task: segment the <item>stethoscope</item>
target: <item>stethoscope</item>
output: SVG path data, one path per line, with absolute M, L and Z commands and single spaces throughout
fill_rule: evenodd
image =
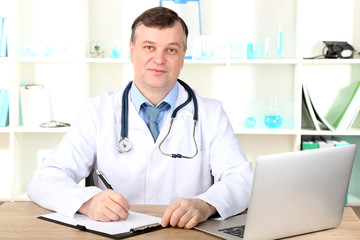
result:
M 198 106 L 197 99 L 194 92 L 192 90 L 186 83 L 179 79 L 177 81 L 184 87 L 188 94 L 187 100 L 176 108 L 173 112 L 171 116 L 171 120 L 169 129 L 166 135 L 159 145 L 159 149 L 162 154 L 169 157 L 176 158 L 183 158 L 192 159 L 197 155 L 198 151 L 198 147 L 195 138 L 195 130 L 198 118 Z M 175 118 L 176 118 L 177 112 L 182 108 L 188 104 L 193 99 L 194 109 L 194 114 L 193 118 L 194 122 L 193 129 L 193 139 L 195 146 L 196 150 L 194 155 L 189 156 L 185 156 L 181 154 L 172 154 L 164 152 L 161 148 L 162 145 L 165 141 L 169 135 Z M 121 128 L 120 139 L 117 148 L 118 152 L 123 153 L 129 152 L 133 147 L 132 143 L 128 140 L 128 110 L 129 106 L 128 101 L 129 92 L 132 85 L 132 80 L 127 86 L 124 91 L 122 98 L 121 122 Z

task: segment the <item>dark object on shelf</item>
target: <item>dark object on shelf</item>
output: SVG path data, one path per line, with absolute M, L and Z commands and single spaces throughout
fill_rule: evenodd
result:
M 322 41 L 324 42 L 326 46 L 324 49 L 324 54 L 325 58 L 342 58 L 346 59 L 353 58 L 355 50 L 350 44 L 346 42 L 328 41 Z

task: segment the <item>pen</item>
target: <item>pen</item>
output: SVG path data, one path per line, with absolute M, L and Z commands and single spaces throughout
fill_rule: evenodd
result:
M 113 189 L 109 182 L 105 176 L 102 171 L 98 170 L 96 170 L 96 172 L 99 177 L 107 188 L 113 190 Z
M 107 188 L 113 190 L 113 189 L 108 180 L 105 176 L 103 172 L 97 169 L 96 172 L 97 174 L 100 178 Z M 127 211 L 126 212 L 129 216 L 129 212 Z

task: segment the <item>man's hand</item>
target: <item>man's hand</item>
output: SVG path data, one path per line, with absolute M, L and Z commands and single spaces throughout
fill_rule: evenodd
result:
M 88 215 L 91 219 L 101 221 L 116 221 L 120 219 L 127 219 L 128 215 L 127 212 L 130 208 L 128 201 L 123 195 L 112 190 L 108 189 L 96 195 L 83 204 L 78 211 L 83 214 Z
M 163 216 L 161 223 L 162 226 L 165 227 L 169 224 L 174 227 L 177 226 L 177 227 L 190 229 L 194 227 L 199 223 L 205 221 L 212 215 L 216 212 L 216 209 L 211 205 L 199 199 L 186 199 L 180 198 L 182 199 L 178 199 L 168 206 Z

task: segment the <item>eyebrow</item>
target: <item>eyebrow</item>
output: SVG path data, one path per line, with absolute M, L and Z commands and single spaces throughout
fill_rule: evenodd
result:
M 148 40 L 145 40 L 141 43 L 144 44 L 152 44 L 156 45 L 156 43 L 152 41 Z M 179 43 L 177 42 L 171 42 L 166 45 L 168 45 L 181 47 Z

